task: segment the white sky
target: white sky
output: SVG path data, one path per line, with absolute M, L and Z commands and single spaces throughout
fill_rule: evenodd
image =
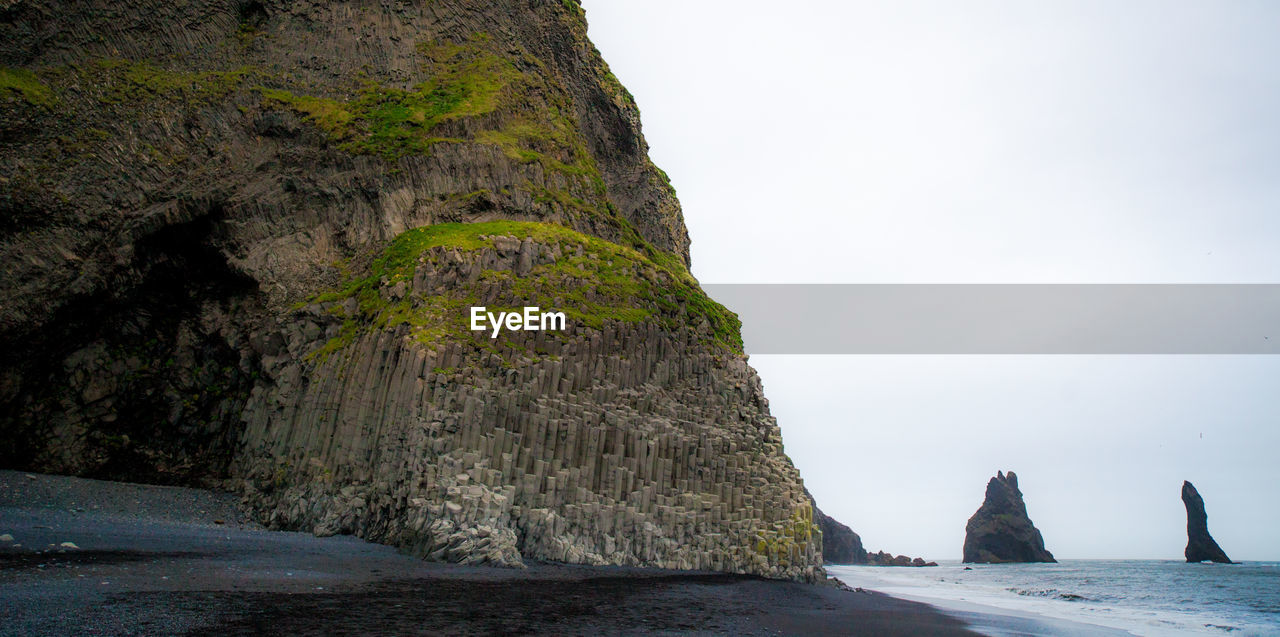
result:
M 668 172 L 679 193 L 693 241 L 693 272 L 706 283 L 831 282 L 1280 283 L 1280 4 L 1231 0 L 1195 2 L 788 2 L 688 0 L 584 0 L 593 40 L 640 106 L 653 160 Z M 759 370 L 791 455 L 823 509 L 856 529 L 868 547 L 938 559 L 959 558 L 966 520 L 980 503 L 986 480 L 998 469 L 1017 471 L 1033 519 L 1057 557 L 1179 558 L 1186 541 L 1180 482 L 1190 478 L 1206 498 L 1211 532 L 1233 559 L 1280 559 L 1280 361 L 1272 357 L 755 357 L 751 363 Z

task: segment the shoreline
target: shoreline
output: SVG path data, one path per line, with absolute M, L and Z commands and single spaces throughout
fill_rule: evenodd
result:
M 1168 560 L 1065 560 L 1056 564 L 966 565 L 957 561 L 947 561 L 931 574 L 858 565 L 828 565 L 828 572 L 848 585 L 874 588 L 898 598 L 925 603 L 965 621 L 973 630 L 988 634 L 1148 635 L 1155 637 L 1193 634 L 1214 635 L 1233 634 L 1255 636 L 1280 634 L 1264 592 L 1274 579 L 1276 564 L 1260 563 L 1251 570 L 1207 570 Z M 1042 627 L 1034 631 L 1011 630 L 1009 626 L 1027 620 Z M 1248 594 L 1249 586 L 1256 586 L 1259 594 Z
M 1134 635 L 1128 630 L 1073 619 L 1069 619 L 1023 610 L 904 591 L 879 578 L 845 574 L 832 575 L 837 579 L 849 586 L 871 587 L 892 591 L 887 594 L 896 598 L 925 604 L 964 622 L 968 628 L 983 635 L 996 636 L 1035 635 L 1070 635 L 1082 637 L 1108 637 Z M 839 568 L 864 568 L 864 565 L 827 565 Z M 903 568 L 899 567 L 865 567 L 870 568 Z
M 309 534 L 265 530 L 237 511 L 235 495 L 199 490 L 0 471 L 0 534 L 13 535 L 13 542 L 0 542 L 0 605 L 8 610 L 0 634 L 179 634 L 215 630 L 223 634 L 252 634 L 264 631 L 303 634 L 378 632 L 449 634 L 609 634 L 613 633 L 883 635 L 974 635 L 963 620 L 924 604 L 878 593 L 720 573 L 534 563 L 524 570 L 426 562 L 350 536 L 319 538 Z

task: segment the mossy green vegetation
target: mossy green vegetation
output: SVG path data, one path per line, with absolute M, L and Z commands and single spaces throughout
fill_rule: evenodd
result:
M 49 108 L 55 104 L 55 98 L 50 88 L 41 81 L 34 72 L 27 69 L 0 67 L 0 93 L 16 93 L 24 100 L 30 104 Z
M 618 105 L 635 109 L 636 105 L 633 95 L 629 91 L 616 76 L 597 51 L 593 51 L 593 56 L 597 63 L 596 71 L 601 87 Z
M 489 340 L 469 330 L 469 307 L 477 304 L 482 290 L 500 290 L 498 301 L 487 304 L 491 311 L 513 310 L 526 305 L 564 312 L 572 323 L 598 329 L 610 321 L 627 322 L 654 321 L 668 329 L 708 325 L 708 343 L 741 354 L 740 322 L 737 316 L 708 297 L 682 266 L 652 259 L 643 251 L 583 234 L 556 224 L 516 221 L 496 221 L 469 224 L 448 223 L 422 227 L 400 234 L 371 262 L 365 275 L 352 278 L 340 289 L 315 296 L 311 301 L 337 307 L 355 298 L 357 310 L 345 318 L 340 334 L 310 356 L 321 360 L 351 344 L 362 329 L 383 329 L 407 325 L 416 340 L 428 346 L 446 340 L 472 338 L 480 346 L 493 347 Z M 477 282 L 461 284 L 448 294 L 429 296 L 408 293 L 399 300 L 390 300 L 385 292 L 401 282 L 410 288 L 417 268 L 439 255 L 438 248 L 467 252 L 494 247 L 496 237 L 529 238 L 543 246 L 556 246 L 560 256 L 520 277 L 510 270 L 486 270 Z
M 308 122 L 323 130 L 336 140 L 346 139 L 350 133 L 350 128 L 355 117 L 347 104 L 328 98 L 295 95 L 289 91 L 277 89 L 258 88 L 266 101 L 282 104 L 302 114 Z
M 482 131 L 476 134 L 475 142 L 500 147 L 508 157 L 523 163 L 540 163 L 548 170 L 571 176 L 587 176 L 594 183 L 598 179 L 603 187 L 598 169 L 571 120 L 561 112 L 560 108 L 551 106 L 542 118 L 547 121 L 516 120 L 499 130 Z M 558 155 L 567 157 L 568 161 L 560 159 Z
M 661 185 L 673 195 L 675 195 L 676 191 L 672 183 L 668 174 L 650 159 L 646 159 L 648 165 L 658 180 L 657 185 Z
M 164 101 L 203 105 L 213 103 L 246 86 L 260 72 L 248 66 L 231 70 L 179 71 L 164 68 L 151 61 L 139 61 L 116 58 L 99 58 L 85 63 L 43 68 L 37 74 L 29 71 L 6 69 L 0 70 L 0 84 L 22 91 L 28 100 L 48 106 L 58 103 L 60 95 L 67 90 L 88 95 L 100 105 L 122 105 L 133 107 Z
M 578 0 L 561 0 L 561 4 L 570 17 L 584 24 L 586 18 L 585 11 Z
M 465 141 L 432 136 L 431 130 L 446 120 L 484 115 L 496 109 L 502 96 L 521 76 L 510 59 L 486 51 L 487 36 L 477 34 L 464 44 L 436 43 L 418 47 L 429 62 L 425 70 L 431 77 L 408 90 L 392 87 L 367 79 L 346 99 L 297 94 L 281 78 L 250 66 L 230 70 L 174 71 L 152 62 L 105 58 L 82 64 L 44 70 L 51 80 L 91 87 L 100 104 L 136 106 L 162 100 L 207 104 L 242 89 L 258 91 L 265 102 L 282 105 L 297 111 L 349 153 L 377 155 L 394 159 L 410 154 L 426 154 L 433 143 Z M 56 91 L 30 70 L 0 68 L 0 90 L 12 90 L 34 105 L 50 106 L 56 102 Z
M 367 77 L 332 86 L 322 95 L 279 72 L 251 66 L 227 70 L 174 70 L 167 61 L 108 58 L 40 70 L 4 69 L 0 77 L 3 87 L 31 103 L 49 106 L 67 96 L 66 119 L 81 122 L 106 122 L 75 103 L 87 97 L 94 110 L 109 112 L 118 120 L 121 110 L 206 108 L 226 104 L 251 117 L 263 107 L 293 110 L 343 152 L 380 157 L 392 163 L 412 155 L 428 155 L 438 143 L 494 146 L 514 162 L 539 165 L 543 171 L 529 171 L 509 187 L 523 190 L 546 209 L 540 212 L 581 228 L 584 217 L 617 226 L 622 242 L 639 246 L 626 232 L 626 221 L 610 206 L 607 185 L 578 123 L 574 101 L 556 70 L 518 46 L 475 32 L 460 42 L 434 41 L 416 45 L 422 63 L 417 83 L 407 87 Z M 173 164 L 188 153 L 168 150 L 154 140 L 139 153 L 150 163 Z M 86 156 L 91 149 L 70 149 L 76 157 Z M 572 1 L 567 8 L 581 11 Z M 505 187 L 503 197 L 513 196 Z
M 521 189 L 533 198 L 532 214 L 612 238 L 635 253 L 629 256 L 679 283 L 665 294 L 652 294 L 660 310 L 692 307 L 699 316 L 713 316 L 718 340 L 740 350 L 736 327 L 703 295 L 678 255 L 659 250 L 645 240 L 611 202 L 606 183 L 577 118 L 578 109 L 559 72 L 512 42 L 476 32 L 460 42 L 429 42 L 417 44 L 422 66 L 412 87 L 367 78 L 331 85 L 323 95 L 307 94 L 318 89 L 285 72 L 252 66 L 233 69 L 175 70 L 176 59 L 134 60 L 106 58 L 35 70 L 0 68 L 0 91 L 12 93 L 33 104 L 56 106 L 64 128 L 79 131 L 55 136 L 29 172 L 49 175 L 87 161 L 117 159 L 123 152 L 145 165 L 162 168 L 180 165 L 200 156 L 200 144 L 212 144 L 218 134 L 202 130 L 199 140 L 167 140 L 157 135 L 134 144 L 110 144 L 113 137 L 131 135 L 113 122 L 139 120 L 144 112 L 177 114 L 208 109 L 237 109 L 243 117 L 255 117 L 264 109 L 283 108 L 295 111 L 343 151 L 395 161 L 414 154 L 429 154 L 434 145 L 443 143 L 491 146 L 520 164 L 537 164 L 542 170 L 517 171 L 516 178 L 499 189 L 440 195 L 446 209 L 506 207 Z M 631 307 L 600 305 L 591 316 L 634 319 L 641 314 Z M 555 276 L 596 277 L 619 284 L 634 271 L 610 279 L 610 271 L 572 271 L 567 264 Z M 568 15 L 581 16 L 581 7 L 575 2 L 567 2 Z M 39 189 L 56 192 L 46 178 Z M 605 67 L 603 76 L 608 83 L 616 81 Z M 619 293 L 636 291 L 612 285 Z M 472 198 L 489 200 L 470 204 Z
M 265 102 L 290 108 L 326 135 L 339 149 L 354 154 L 379 156 L 391 162 L 407 156 L 428 155 L 436 144 L 477 144 L 497 147 L 510 159 L 525 164 L 539 164 L 546 172 L 561 175 L 564 186 L 553 190 L 544 185 L 525 184 L 536 200 L 569 215 L 610 216 L 606 185 L 575 118 L 572 100 L 555 75 L 540 59 L 497 42 L 486 34 L 476 32 L 463 42 L 428 42 L 417 45 L 426 79 L 408 88 L 396 88 L 367 78 L 352 95 L 318 96 L 299 94 L 287 87 L 258 87 Z M 473 120 L 465 126 L 443 126 L 450 121 Z
M 265 99 L 288 107 L 302 114 L 308 122 L 318 127 L 345 151 L 355 154 L 379 155 L 391 161 L 407 155 L 427 155 L 432 145 L 443 142 L 461 142 L 465 140 L 435 135 L 432 130 L 445 121 L 488 114 L 498 108 L 500 101 L 524 76 L 510 59 L 489 52 L 487 35 L 476 34 L 466 43 L 423 43 L 417 48 L 429 62 L 425 69 L 430 77 L 408 89 L 395 88 L 367 79 L 351 101 L 294 94 L 286 89 L 260 88 Z
M 248 66 L 228 71 L 201 71 L 193 72 L 168 70 L 145 61 L 140 62 L 115 59 L 102 59 L 94 62 L 89 72 L 101 80 L 106 79 L 110 85 L 100 98 L 104 103 L 125 103 L 134 104 L 157 98 L 178 99 L 190 102 L 208 102 L 225 96 L 241 87 L 245 80 L 254 73 Z
M 64 197 L 60 186 L 74 169 L 93 162 L 129 160 L 152 166 L 178 166 L 192 157 L 190 139 L 156 133 L 134 143 L 116 144 L 110 142 L 119 135 L 131 136 L 139 132 L 131 124 L 164 114 L 172 115 L 225 104 L 235 92 L 243 92 L 259 72 L 248 66 L 228 71 L 215 70 L 197 71 L 173 70 L 151 61 L 138 61 L 115 58 L 97 58 L 83 62 L 29 70 L 0 69 L 0 83 L 25 97 L 29 102 L 46 107 L 50 114 L 37 131 L 42 141 L 34 143 L 15 173 L 30 172 L 53 197 Z

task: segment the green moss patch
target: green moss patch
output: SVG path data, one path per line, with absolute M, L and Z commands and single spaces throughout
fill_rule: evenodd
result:
M 406 87 L 366 78 L 324 95 L 308 94 L 285 76 L 258 67 L 195 71 L 173 70 L 160 61 L 138 61 L 109 58 L 33 72 L 20 69 L 0 70 L 0 85 L 34 104 L 53 105 L 63 93 L 74 104 L 71 90 L 112 111 L 148 108 L 186 108 L 218 105 L 233 100 L 243 113 L 251 113 L 255 95 L 265 107 L 293 110 L 343 152 L 380 157 L 393 163 L 407 156 L 428 155 L 437 143 L 490 145 L 518 163 L 539 164 L 550 178 L 517 183 L 554 214 L 573 223 L 582 218 L 603 219 L 621 228 L 625 223 L 609 205 L 606 185 L 576 118 L 573 100 L 555 70 L 517 46 L 478 33 L 461 42 L 428 42 L 417 45 L 422 63 L 419 83 Z M 83 111 L 66 117 L 82 120 Z
M 422 73 L 428 78 L 407 89 L 367 80 L 349 96 L 314 96 L 295 93 L 289 87 L 258 89 L 266 102 L 290 108 L 325 134 L 339 149 L 354 154 L 379 156 L 391 162 L 407 156 L 428 155 L 437 143 L 493 145 L 514 162 L 541 165 L 546 172 L 562 176 L 560 187 L 524 185 L 536 200 L 570 216 L 608 217 L 614 214 L 609 208 L 605 183 L 576 121 L 572 100 L 554 72 L 534 56 L 477 32 L 461 43 L 431 42 L 417 45 L 423 60 Z M 466 126 L 442 126 L 454 120 L 470 120 Z
M 523 163 L 540 163 L 548 170 L 568 175 L 598 178 L 599 172 L 573 122 L 563 115 L 558 107 L 551 107 L 548 113 L 544 113 L 543 121 L 517 120 L 498 130 L 481 131 L 475 135 L 475 142 L 497 146 L 502 149 L 507 156 Z M 568 155 L 569 161 L 561 160 L 557 155 Z
M 114 59 L 97 60 L 89 72 L 100 79 L 107 80 L 111 84 L 101 98 L 104 103 L 138 103 L 157 98 L 178 99 L 190 102 L 208 102 L 225 96 L 238 89 L 253 72 L 249 67 L 226 71 L 207 71 L 193 72 L 168 70 L 147 62 L 137 62 Z
M 477 304 L 481 290 L 501 289 L 498 303 L 489 303 L 490 311 L 509 310 L 528 305 L 565 313 L 573 323 L 599 329 L 610 321 L 628 322 L 655 321 L 669 329 L 708 325 L 708 343 L 741 353 L 740 321 L 734 314 L 705 295 L 683 267 L 650 259 L 642 250 L 609 242 L 554 224 L 513 221 L 498 221 L 468 224 L 446 223 L 410 230 L 396 237 L 370 264 L 365 275 L 350 279 L 341 289 L 315 296 L 311 301 L 338 308 L 355 298 L 357 309 L 353 316 L 346 316 L 341 333 L 311 355 L 323 359 L 350 344 L 361 330 L 408 326 L 416 339 L 428 346 L 443 340 L 472 339 L 482 346 L 494 346 L 469 329 L 469 307 Z M 558 246 L 562 254 L 555 262 L 537 266 L 525 277 L 506 270 L 484 271 L 478 283 L 461 285 L 449 294 L 433 296 L 410 295 L 400 301 L 389 301 L 384 290 L 399 283 L 411 284 L 417 268 L 431 258 L 436 247 L 470 252 L 494 246 L 494 237 L 531 238 L 541 245 Z
M 46 107 L 53 107 L 55 100 L 52 92 L 31 70 L 16 68 L 0 67 L 0 92 L 17 94 L 30 104 Z
M 501 101 L 524 77 L 511 60 L 488 51 L 488 37 L 478 33 L 464 44 L 434 43 L 420 45 L 419 50 L 429 62 L 424 70 L 431 76 L 407 90 L 367 80 L 351 101 L 341 101 L 330 98 L 299 95 L 283 89 L 260 88 L 264 98 L 295 110 L 324 132 L 345 151 L 355 154 L 377 155 L 392 160 L 408 155 L 425 155 L 435 143 L 465 141 L 436 135 L 432 131 L 444 121 L 487 114 L 497 109 Z

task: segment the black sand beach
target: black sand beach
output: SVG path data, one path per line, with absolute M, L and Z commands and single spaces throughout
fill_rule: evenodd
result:
M 878 594 L 723 574 L 538 564 L 518 570 L 427 563 L 382 546 L 347 537 L 316 538 L 308 534 L 267 531 L 247 521 L 236 509 L 234 496 L 198 490 L 117 483 L 0 471 L 0 533 L 14 538 L 0 543 L 0 635 L 220 633 L 225 634 L 532 634 L 968 635 L 962 623 L 927 606 Z

